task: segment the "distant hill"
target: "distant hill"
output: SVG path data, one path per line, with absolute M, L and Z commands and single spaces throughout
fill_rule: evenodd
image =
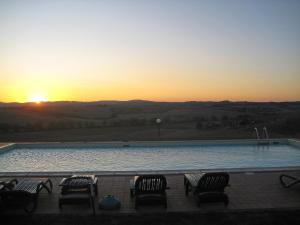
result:
M 155 105 L 159 104 L 164 105 L 206 105 L 229 106 L 246 106 L 244 105 L 251 106 L 265 106 L 263 107 L 272 106 L 296 106 L 300 104 L 300 101 L 282 102 L 259 102 L 237 101 L 227 101 L 229 100 L 221 101 L 197 101 L 175 102 L 161 102 L 144 100 L 140 100 L 135 100 L 122 101 L 116 100 L 103 100 L 87 102 L 75 101 L 56 101 L 42 102 L 41 105 L 53 105 L 57 106 L 72 105 L 97 105 L 95 104 L 113 105 Z M 32 102 L 21 103 L 15 102 L 3 103 L 5 102 L 0 102 L 0 107 L 10 107 L 25 106 L 29 106 L 36 105 L 36 103 Z
M 213 101 L 203 102 L 192 101 L 184 102 L 158 102 L 139 100 L 133 100 L 129 101 L 104 101 L 86 102 L 66 101 L 35 103 L 0 103 L 0 141 L 15 140 L 47 140 L 47 133 L 55 131 L 63 131 L 62 135 L 58 137 L 55 135 L 56 140 L 65 140 L 67 136 L 72 134 L 76 131 L 77 136 L 73 139 L 69 137 L 72 140 L 81 140 L 81 137 L 92 138 L 94 133 L 86 129 L 98 129 L 97 133 L 102 132 L 106 129 L 110 130 L 111 134 L 105 133 L 105 135 L 100 137 L 93 137 L 97 140 L 112 140 L 113 135 L 118 134 L 122 139 L 127 135 L 144 140 L 155 137 L 156 131 L 156 118 L 162 119 L 162 128 L 167 129 L 168 139 L 188 138 L 193 138 L 205 134 L 205 137 L 218 138 L 227 137 L 231 138 L 243 136 L 248 137 L 252 135 L 254 126 L 260 128 L 264 126 L 270 128 L 272 136 L 296 136 L 300 131 L 300 102 L 233 102 L 229 101 L 211 102 Z M 35 139 L 35 135 L 45 133 L 44 139 Z M 31 131 L 36 133 L 33 135 L 29 135 Z M 138 133 L 129 134 L 134 131 Z M 24 139 L 26 133 L 28 137 Z

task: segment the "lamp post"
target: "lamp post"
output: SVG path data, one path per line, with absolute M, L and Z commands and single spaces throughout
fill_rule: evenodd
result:
M 158 127 L 158 137 L 160 140 L 160 135 L 161 131 L 160 133 L 160 127 L 162 120 L 159 118 L 157 118 L 156 121 L 156 123 Z

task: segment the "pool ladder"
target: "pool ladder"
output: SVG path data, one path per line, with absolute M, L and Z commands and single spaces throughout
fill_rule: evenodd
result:
M 257 141 L 258 144 L 263 145 L 268 145 L 270 144 L 268 131 L 266 127 L 263 127 L 263 133 L 262 138 L 260 137 L 259 132 L 257 128 L 258 127 L 254 127 L 255 132 Z

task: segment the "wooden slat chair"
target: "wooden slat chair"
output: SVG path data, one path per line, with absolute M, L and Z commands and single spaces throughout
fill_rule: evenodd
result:
M 131 181 L 131 187 L 130 189 L 131 197 L 135 197 L 135 209 L 138 209 L 139 205 L 146 204 L 152 204 L 156 203 L 163 204 L 166 209 L 167 207 L 167 196 L 166 192 L 167 186 L 167 182 L 165 176 L 161 175 L 140 175 L 142 176 L 137 176 L 132 180 Z
M 93 215 L 95 215 L 94 194 L 94 193 L 97 194 L 97 191 L 94 190 L 95 185 L 97 185 L 97 183 L 93 178 L 86 176 L 72 176 L 74 177 L 65 178 L 61 181 L 60 186 L 62 186 L 61 193 L 59 197 L 59 208 L 62 209 L 62 205 L 67 204 L 79 204 L 86 203 L 91 207 L 93 211 Z
M 197 195 L 198 199 L 198 206 L 203 202 L 215 202 L 222 201 L 227 206 L 229 201 L 228 197 L 224 191 L 225 187 L 229 186 L 229 174 L 224 172 L 217 172 L 215 173 L 204 173 L 184 174 L 185 195 L 186 194 L 187 196 L 189 192 L 193 192 L 194 195 Z
M 7 189 L 0 191 L 1 198 L 3 202 L 4 206 L 4 207 L 12 205 L 16 205 L 23 206 L 25 212 L 29 213 L 33 213 L 35 210 L 37 206 L 38 196 L 39 198 L 39 193 L 42 189 L 46 189 L 48 193 L 52 193 L 52 190 L 53 186 L 51 180 L 47 178 L 40 178 L 38 179 L 28 179 L 22 180 L 19 182 L 15 181 L 18 183 L 13 187 L 8 187 Z

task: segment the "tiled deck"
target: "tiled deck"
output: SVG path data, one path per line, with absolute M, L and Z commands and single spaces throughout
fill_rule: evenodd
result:
M 120 199 L 122 206 L 119 211 L 109 212 L 97 209 L 96 215 L 112 214 L 124 215 L 128 214 L 133 215 L 171 212 L 169 213 L 179 212 L 186 213 L 232 212 L 239 211 L 294 210 L 300 210 L 300 184 L 288 189 L 282 187 L 279 181 L 280 172 L 261 172 L 257 173 L 230 173 L 230 187 L 225 189 L 230 201 L 227 208 L 221 203 L 206 203 L 197 208 L 196 199 L 190 194 L 187 198 L 184 194 L 183 175 L 166 175 L 170 190 L 167 190 L 168 202 L 168 207 L 166 210 L 160 206 L 145 207 L 141 206 L 139 210 L 134 210 L 134 200 L 130 198 L 129 189 L 129 181 L 133 176 L 99 176 L 98 188 L 99 192 L 96 202 L 105 195 L 111 194 Z M 53 193 L 49 194 L 45 191 L 41 191 L 38 206 L 35 215 L 91 215 L 92 211 L 88 206 L 80 205 L 65 205 L 61 212 L 58 207 L 58 201 L 59 189 L 58 184 L 62 177 L 50 177 L 54 185 Z M 6 215 L 24 215 L 23 209 L 10 209 L 5 212 Z M 300 175 L 300 172 L 289 172 L 288 174 Z M 9 179 L 0 177 L 0 180 Z

